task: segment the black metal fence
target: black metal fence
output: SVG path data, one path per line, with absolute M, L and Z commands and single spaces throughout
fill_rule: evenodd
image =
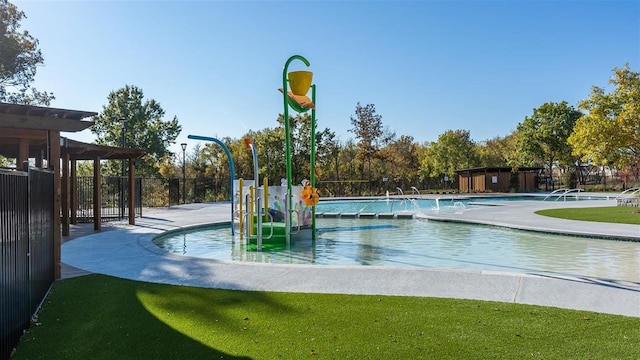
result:
M 40 302 L 45 296 L 50 286 L 55 279 L 55 262 L 54 253 L 55 249 L 54 238 L 54 222 L 58 211 L 54 206 L 54 183 L 54 172 L 37 169 L 29 169 L 29 237 L 30 241 L 29 254 L 31 267 L 30 276 L 32 296 L 31 308 L 35 311 Z
M 180 180 L 176 178 L 173 178 L 168 180 L 168 196 L 169 194 L 168 204 L 169 206 L 174 205 L 176 205 L 182 203 L 182 198 L 181 194 L 182 192 L 180 182 Z
M 0 343 L 0 359 L 8 358 L 23 332 L 29 326 L 30 321 L 54 280 L 54 239 L 53 226 L 55 218 L 54 214 L 54 177 L 53 172 L 30 168 L 27 172 L 0 170 Z
M 184 179 L 178 178 L 163 179 L 153 178 L 143 178 L 141 184 L 143 199 L 143 207 L 151 207 L 179 205 L 185 203 L 191 203 L 210 202 L 230 199 L 230 192 L 228 180 L 224 183 L 214 178 L 197 177 Z
M 229 183 L 222 184 L 215 178 L 196 177 L 186 179 L 172 178 L 168 180 L 169 186 L 169 206 L 187 203 L 196 203 L 217 201 L 222 199 L 229 200 Z
M 101 217 L 103 221 L 109 221 L 126 218 L 128 215 L 128 179 L 125 177 L 102 177 L 100 181 L 100 186 L 102 201 L 101 208 Z M 78 177 L 78 189 L 77 194 L 78 200 L 77 213 L 77 222 L 93 222 L 94 201 L 93 194 L 93 177 Z M 136 201 L 134 205 L 136 216 L 141 216 L 142 212 L 142 179 L 137 178 L 135 188 L 137 193 L 135 197 Z
M 136 178 L 136 199 L 135 210 L 136 216 L 141 216 L 143 207 L 158 207 L 176 205 L 184 203 L 190 203 L 209 202 L 221 200 L 229 200 L 229 182 L 222 183 L 216 179 L 199 177 L 186 179 L 186 182 L 179 178 L 162 179 L 158 178 Z M 128 216 L 128 203 L 127 199 L 128 189 L 127 179 L 123 177 L 103 177 L 100 182 L 102 198 L 101 213 L 103 221 L 120 219 Z M 77 218 L 78 222 L 93 222 L 93 177 L 78 177 L 78 186 L 77 195 L 78 199 Z
M 185 194 L 180 196 L 180 202 L 193 203 L 210 202 L 217 201 L 230 200 L 230 188 L 229 179 L 219 179 L 211 177 L 196 177 L 192 178 L 188 178 L 183 181 L 183 179 L 174 179 L 180 183 L 180 194 Z

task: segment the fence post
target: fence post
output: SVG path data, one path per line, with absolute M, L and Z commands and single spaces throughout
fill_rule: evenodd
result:
M 101 230 L 102 215 L 101 210 L 102 201 L 101 182 L 101 173 L 100 156 L 95 156 L 93 163 L 94 167 L 93 180 L 93 216 L 94 230 Z

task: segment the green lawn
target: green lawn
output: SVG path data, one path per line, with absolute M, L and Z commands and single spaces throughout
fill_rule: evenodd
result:
M 56 282 L 35 323 L 21 341 L 14 359 L 354 359 L 640 359 L 640 318 L 628 317 L 507 303 L 411 297 L 338 295 L 234 291 L 156 284 L 126 280 L 100 275 L 90 275 Z
M 612 206 L 610 207 L 569 208 L 551 209 L 537 211 L 536 214 L 553 217 L 574 220 L 592 221 L 601 222 L 635 224 L 640 225 L 640 208 L 616 206 Z

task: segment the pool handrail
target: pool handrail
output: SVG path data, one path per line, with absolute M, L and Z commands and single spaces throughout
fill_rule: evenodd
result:
M 616 196 L 615 200 L 621 199 L 623 195 L 626 195 L 630 197 L 636 194 L 640 193 L 640 187 L 633 187 L 628 189 L 627 189 Z
M 266 237 L 265 238 L 263 233 L 263 239 L 267 240 L 272 238 L 274 234 L 274 228 L 273 223 L 274 225 L 273 216 L 268 212 L 266 212 L 265 215 L 269 220 L 268 222 L 270 223 L 270 235 Z
M 562 189 L 557 189 L 548 194 L 548 195 L 542 200 L 545 201 L 550 197 L 553 195 L 558 194 L 556 193 L 564 192 L 568 190 L 567 188 L 560 188 Z
M 578 193 L 583 191 L 583 189 L 576 188 L 570 189 L 566 188 L 562 188 L 553 191 L 544 198 L 543 201 L 545 201 L 550 197 L 559 193 L 560 193 L 554 201 L 558 201 L 561 197 L 562 198 L 566 201 L 566 195 L 570 193 L 574 192 Z M 578 197 L 576 193 L 576 195 L 576 200 Z
M 413 193 L 417 193 L 418 194 L 418 198 L 421 199 L 422 199 L 422 196 L 419 190 L 414 186 L 411 187 L 412 191 L 412 195 Z
M 379 199 L 375 199 L 374 201 L 368 202 L 365 206 L 361 208 L 358 212 L 359 213 L 363 212 L 364 210 L 365 209 L 371 205 L 381 200 L 381 198 L 377 198 Z M 386 197 L 385 200 L 387 200 Z
M 567 191 L 562 195 L 563 201 L 566 201 L 566 195 L 570 193 L 574 192 L 576 193 L 575 198 L 577 200 L 579 199 L 578 194 L 583 191 L 583 189 L 575 188 L 574 189 L 570 189 Z M 558 201 L 560 197 L 559 197 L 554 201 Z

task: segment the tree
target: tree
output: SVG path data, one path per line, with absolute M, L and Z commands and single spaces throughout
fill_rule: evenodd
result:
M 26 31 L 20 31 L 20 22 L 26 17 L 23 11 L 19 11 L 17 7 L 6 0 L 0 0 L 0 101 L 12 103 L 34 105 L 43 105 L 48 106 L 55 97 L 50 93 L 38 91 L 30 86 L 34 79 L 38 66 L 44 62 L 41 51 L 38 47 L 38 40 L 34 38 Z
M 165 112 L 156 100 L 145 100 L 141 89 L 127 84 L 124 88 L 111 92 L 108 97 L 108 103 L 100 114 L 93 118 L 95 123 L 90 130 L 97 135 L 97 144 L 121 147 L 123 130 L 125 135 L 125 146 L 131 148 L 141 148 L 146 150 L 148 154 L 136 162 L 136 170 L 140 176 L 155 176 L 159 175 L 158 163 L 169 160 L 171 154 L 168 148 L 174 143 L 181 130 L 177 117 L 167 121 L 163 120 Z M 119 174 L 116 166 L 108 164 L 104 172 L 114 174 Z
M 257 146 L 261 177 L 267 177 L 272 184 L 280 185 L 280 180 L 286 176 L 286 169 L 285 138 L 284 127 L 267 128 L 256 133 L 254 141 Z
M 573 154 L 584 160 L 590 160 L 600 165 L 610 164 L 620 168 L 634 164 L 638 164 L 640 160 L 640 73 L 631 71 L 627 63 L 623 68 L 613 68 L 614 75 L 608 82 L 616 87 L 608 94 L 601 88 L 594 86 L 588 99 L 584 100 L 579 104 L 579 108 L 589 112 L 578 119 L 568 141 L 573 147 Z
M 520 165 L 529 166 L 539 164 L 546 164 L 550 177 L 554 163 L 557 161 L 565 165 L 574 163 L 572 156 L 572 148 L 567 139 L 571 133 L 576 122 L 583 114 L 564 101 L 560 103 L 548 102 L 535 109 L 531 117 L 526 117 L 524 121 L 517 126 L 517 130 L 520 134 L 517 144 L 518 151 L 522 154 L 525 163 Z
M 297 114 L 295 117 L 289 116 L 289 122 L 291 158 L 291 172 L 292 182 L 294 185 L 299 184 L 304 179 L 309 179 L 309 169 L 307 165 L 310 163 L 310 136 L 311 118 L 309 113 Z M 285 176 L 286 169 L 284 144 L 285 142 L 285 130 L 284 115 L 279 113 L 277 121 L 281 128 L 277 131 L 278 135 L 271 144 L 276 146 L 282 149 L 281 154 L 282 154 L 281 161 L 276 162 L 285 166 L 279 167 L 276 169 L 281 171 L 278 179 Z
M 487 140 L 477 146 L 476 152 L 478 156 L 478 161 L 481 166 L 488 167 L 501 167 L 508 166 L 512 157 L 513 157 L 516 152 L 513 133 L 505 137 L 500 137 L 498 136 Z
M 211 193 L 211 197 L 205 196 L 204 200 L 211 199 L 229 199 L 230 194 L 229 181 L 231 177 L 231 170 L 229 164 L 229 159 L 223 148 L 219 144 L 208 142 L 201 146 L 199 144 L 195 145 L 191 154 L 188 158 L 190 161 L 187 170 L 191 170 L 191 177 L 195 179 L 197 183 L 201 183 L 206 188 L 212 183 Z M 242 174 L 236 178 L 242 178 L 248 174 L 248 169 L 254 169 L 249 163 L 251 157 L 245 146 L 243 139 L 237 140 L 226 137 L 219 140 L 231 151 L 236 176 L 239 170 Z M 210 182 L 209 179 L 213 179 L 213 183 Z
M 419 166 L 418 153 L 418 148 L 412 136 L 403 135 L 398 139 L 393 141 L 381 151 L 384 155 L 386 162 L 393 165 L 388 168 L 386 168 L 382 175 L 391 177 L 395 185 L 405 189 L 417 184 Z
M 318 133 L 316 139 L 320 138 L 321 142 L 317 141 L 316 168 L 319 175 L 319 180 L 329 180 L 333 173 L 334 180 L 339 180 L 339 165 L 340 143 L 334 132 L 326 128 L 326 129 Z M 333 167 L 333 171 L 329 170 Z
M 429 145 L 424 155 L 426 158 L 421 158 L 421 171 L 424 175 L 436 177 L 443 175 L 453 178 L 456 170 L 469 167 L 475 164 L 475 155 L 473 150 L 475 145 L 471 139 L 469 130 L 448 130 L 439 136 L 437 141 Z
M 362 160 L 361 175 L 364 176 L 364 164 L 367 163 L 368 167 L 368 173 L 369 183 L 371 180 L 371 161 L 378 153 L 380 147 L 386 145 L 395 138 L 395 134 L 384 129 L 382 123 L 382 116 L 376 113 L 375 105 L 369 104 L 363 107 L 359 102 L 356 104 L 355 117 L 351 116 L 351 120 L 352 128 L 347 131 L 354 133 L 357 139 L 358 157 Z
M 309 113 L 298 114 L 294 117 L 289 116 L 289 125 L 291 145 L 292 181 L 295 185 L 306 179 L 310 179 L 311 137 L 311 117 Z M 271 143 L 275 148 L 271 151 L 275 155 L 270 158 L 275 159 L 275 163 L 270 165 L 272 171 L 280 171 L 278 179 L 283 176 L 286 169 L 284 165 L 284 121 L 283 114 L 280 114 L 276 121 L 280 124 L 279 128 L 273 130 L 277 134 L 273 138 Z M 327 143 L 336 135 L 327 128 L 321 131 L 314 129 L 315 133 L 316 161 L 316 166 L 324 164 L 325 161 L 322 157 L 327 155 Z M 278 153 L 283 155 L 278 159 L 277 157 Z M 282 167 L 278 166 L 283 163 Z
M 357 157 L 358 149 L 357 145 L 353 139 L 348 139 L 340 152 L 341 156 L 339 158 L 340 167 L 343 179 L 346 180 L 345 184 L 337 187 L 336 192 L 340 192 L 344 194 L 354 195 L 356 192 L 353 180 L 361 180 L 361 177 L 358 177 L 357 172 L 357 163 L 353 160 Z M 360 195 L 362 194 L 358 193 L 356 194 Z

